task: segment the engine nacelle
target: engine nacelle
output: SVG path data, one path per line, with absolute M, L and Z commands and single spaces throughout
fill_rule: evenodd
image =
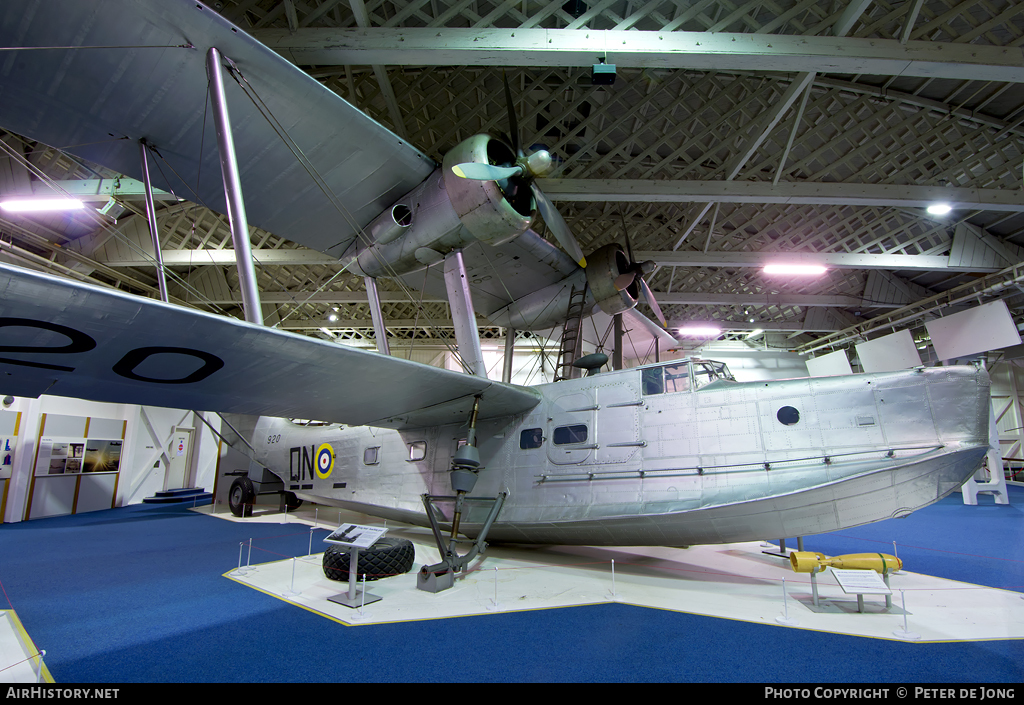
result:
M 532 219 L 532 197 L 527 187 L 524 193 L 513 192 L 505 193 L 496 181 L 466 179 L 455 175 L 452 171 L 452 166 L 467 162 L 507 164 L 515 162 L 516 157 L 508 146 L 501 141 L 481 133 L 463 141 L 444 156 L 442 168 L 445 187 L 452 205 L 465 228 L 477 239 L 491 245 L 497 245 L 511 240 L 520 235 L 528 229 Z M 509 190 L 517 188 L 514 184 L 508 184 Z
M 586 276 L 588 285 L 598 307 L 607 314 L 612 315 L 634 308 L 637 304 L 640 294 L 636 277 L 624 290 L 618 290 L 614 284 L 616 278 L 628 271 L 629 261 L 622 247 L 614 242 L 600 248 L 593 253 L 587 256 Z

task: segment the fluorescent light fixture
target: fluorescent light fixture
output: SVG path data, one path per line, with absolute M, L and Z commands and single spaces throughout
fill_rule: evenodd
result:
M 691 337 L 709 337 L 721 335 L 721 329 L 717 327 L 706 324 L 693 324 L 678 329 L 679 334 Z
M 34 198 L 32 199 L 13 199 L 0 202 L 0 208 L 9 212 L 38 212 L 77 210 L 84 207 L 81 200 L 69 198 Z
M 823 274 L 827 271 L 826 267 L 819 265 L 781 264 L 767 264 L 763 269 L 764 274 L 781 274 L 810 275 L 815 276 Z
M 764 329 L 756 329 L 748 333 L 745 339 L 750 339 L 758 336 L 764 333 Z
M 926 211 L 932 215 L 939 215 L 939 216 L 948 214 L 952 209 L 950 205 L 945 203 L 937 203 L 927 206 Z

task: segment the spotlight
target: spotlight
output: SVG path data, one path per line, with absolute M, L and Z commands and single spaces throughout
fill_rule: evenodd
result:
M 610 85 L 614 84 L 616 77 L 616 66 L 613 64 L 606 64 L 604 58 L 601 58 L 597 64 L 593 64 L 592 71 L 592 85 Z
M 928 214 L 940 216 L 948 214 L 952 209 L 950 205 L 945 203 L 936 203 L 928 206 L 926 210 Z

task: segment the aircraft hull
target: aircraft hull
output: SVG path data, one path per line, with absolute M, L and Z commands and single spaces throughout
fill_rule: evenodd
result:
M 814 535 L 906 515 L 939 500 L 958 488 L 975 473 L 986 453 L 986 447 L 935 450 L 922 459 L 904 463 L 890 462 L 852 477 L 789 493 L 756 500 L 731 502 L 723 505 L 658 514 L 643 514 L 588 520 L 527 524 L 495 524 L 489 534 L 488 541 L 576 545 L 646 545 L 679 546 L 724 543 Z M 466 534 L 473 535 L 478 526 L 466 526 Z
M 932 368 L 840 377 L 739 383 L 715 383 L 673 391 L 672 372 L 696 386 L 704 363 L 683 361 L 540 386 L 544 401 L 526 414 L 482 421 L 476 430 L 483 467 L 471 496 L 490 497 L 504 491 L 508 498 L 487 540 L 508 542 L 601 545 L 691 545 L 814 535 L 908 514 L 953 492 L 980 467 L 988 448 L 989 377 L 984 370 L 971 367 Z M 427 525 L 421 495 L 453 495 L 448 476 L 452 455 L 467 432 L 464 424 L 398 430 L 369 428 L 297 429 L 280 419 L 262 419 L 256 430 L 256 445 L 264 438 L 261 462 L 281 476 L 288 490 L 310 500 L 409 523 Z M 475 502 L 463 513 L 462 532 L 473 537 L 485 519 L 488 505 Z M 582 436 L 565 439 L 566 429 L 582 429 Z M 661 387 L 650 387 L 651 374 L 659 371 Z M 441 505 L 442 518 L 450 518 L 450 506 Z M 330 466 L 313 467 L 317 457 Z

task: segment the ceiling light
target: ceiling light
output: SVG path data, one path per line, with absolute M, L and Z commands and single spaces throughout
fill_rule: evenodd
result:
M 35 198 L 33 199 L 12 199 L 0 202 L 0 208 L 9 212 L 38 212 L 77 210 L 84 207 L 81 200 L 69 198 Z
M 328 315 L 328 320 L 331 322 L 336 322 L 339 318 L 337 314 L 333 313 L 332 313 Z
M 686 326 L 678 329 L 679 334 L 691 337 L 709 337 L 721 335 L 721 329 L 717 327 L 705 324 L 693 324 L 695 325 Z
M 929 214 L 939 216 L 948 214 L 952 209 L 950 205 L 945 203 L 935 203 L 927 207 L 926 210 Z
M 827 271 L 826 267 L 819 265 L 781 264 L 768 264 L 763 269 L 764 274 L 783 274 L 806 275 L 816 276 L 823 274 Z

